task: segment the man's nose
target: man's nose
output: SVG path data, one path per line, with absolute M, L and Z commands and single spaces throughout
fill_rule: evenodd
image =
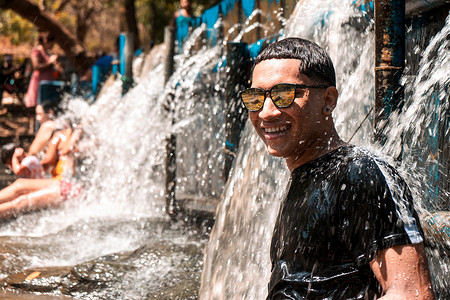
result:
M 262 119 L 269 119 L 280 116 L 281 114 L 281 112 L 278 107 L 276 107 L 271 98 L 270 95 L 267 95 L 266 99 L 260 112 L 259 113 L 259 117 Z

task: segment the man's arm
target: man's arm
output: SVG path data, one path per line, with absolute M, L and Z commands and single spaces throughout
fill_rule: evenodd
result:
M 397 245 L 390 248 L 378 251 L 375 259 L 370 262 L 370 266 L 376 277 L 383 289 L 384 296 L 380 298 L 385 300 L 394 299 L 434 299 L 424 247 L 422 243 L 418 244 L 402 245 Z

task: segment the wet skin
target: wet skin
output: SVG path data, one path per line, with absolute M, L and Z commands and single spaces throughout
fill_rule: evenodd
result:
M 256 112 L 248 112 L 251 122 L 271 155 L 285 158 L 288 167 L 291 171 L 307 162 L 320 157 L 344 144 L 335 130 L 331 114 L 336 105 L 338 94 L 335 86 L 324 89 L 306 89 L 302 92 L 298 93 L 292 105 L 286 108 L 276 108 L 269 96 L 265 100 L 263 108 Z M 384 295 L 381 299 L 434 299 L 423 245 L 423 243 L 411 245 L 399 245 L 377 252 L 377 256 L 370 264 L 372 270 L 383 288 Z M 299 73 L 299 60 L 293 59 L 269 59 L 261 62 L 255 66 L 252 79 L 252 87 L 267 90 L 280 83 L 288 83 L 314 85 L 321 84 L 312 80 L 305 75 Z
M 258 134 L 262 139 L 271 155 L 285 158 L 290 170 L 306 162 L 318 157 L 342 144 L 334 128 L 330 112 L 335 108 L 337 97 L 337 91 L 333 86 L 326 89 L 309 88 L 298 90 L 296 97 L 292 105 L 286 108 L 277 108 L 268 95 L 262 109 L 256 112 L 249 112 L 250 119 Z M 287 83 L 313 85 L 321 84 L 312 80 L 305 75 L 299 73 L 299 67 L 300 61 L 296 59 L 269 59 L 261 62 L 255 66 L 252 79 L 252 87 L 267 90 L 280 83 Z M 331 107 L 330 111 L 325 111 L 325 107 Z
M 48 115 L 44 110 L 41 105 L 37 105 L 35 109 L 36 113 L 36 120 L 41 123 L 43 123 L 51 119 L 49 117 Z

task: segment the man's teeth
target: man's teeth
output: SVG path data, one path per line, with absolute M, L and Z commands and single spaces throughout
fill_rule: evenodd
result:
M 269 128 L 265 128 L 265 132 L 269 133 L 273 133 L 280 132 L 287 130 L 287 126 L 284 126 L 280 127 L 275 127 Z

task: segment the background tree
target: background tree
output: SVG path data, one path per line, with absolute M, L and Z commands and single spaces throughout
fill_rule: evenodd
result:
M 55 37 L 57 43 L 74 64 L 78 71 L 82 72 L 90 66 L 94 58 L 93 54 L 99 51 L 108 52 L 113 50 L 118 34 L 122 31 L 135 32 L 136 39 L 148 44 L 150 42 L 159 43 L 163 41 L 164 27 L 168 24 L 179 4 L 179 0 L 124 0 L 118 1 L 108 0 L 0 0 L 0 35 L 10 37 L 11 43 L 34 45 L 38 29 L 52 32 Z M 198 0 L 193 2 L 194 15 L 200 15 L 203 10 L 219 2 L 219 0 Z
M 33 23 L 42 30 L 51 32 L 55 36 L 55 40 L 72 62 L 74 66 L 80 73 L 84 73 L 90 66 L 93 62 L 94 58 L 87 55 L 86 51 L 81 41 L 78 40 L 75 35 L 49 12 L 40 8 L 40 6 L 29 0 L 0 0 L 0 8 L 5 9 L 10 9 L 29 21 Z
M 137 22 L 135 4 L 135 0 L 122 0 L 123 2 L 123 10 L 122 8 L 123 13 L 121 15 L 121 29 L 120 27 L 121 32 L 129 32 L 133 33 L 135 41 L 135 46 L 137 49 L 140 45 L 139 38 L 139 34 Z
M 146 42 L 150 42 L 159 43 L 163 41 L 164 35 L 164 27 L 167 26 L 172 18 L 173 14 L 179 7 L 179 0 L 170 0 L 166 1 L 152 0 L 134 0 L 137 8 L 137 17 L 139 22 L 143 27 L 146 35 L 142 40 Z M 196 0 L 198 1 L 191 0 L 193 7 L 194 15 L 198 16 L 203 12 L 205 8 L 208 8 L 220 2 L 220 0 Z
M 12 11 L 8 10 L 0 14 L 0 32 L 2 36 L 9 37 L 12 44 L 17 45 L 20 43 L 33 43 L 37 37 L 34 33 L 34 27 L 32 23 L 27 21 Z
M 118 33 L 117 22 L 114 22 L 118 15 L 118 6 L 117 1 L 111 0 L 98 0 L 94 1 L 88 0 L 57 0 L 51 1 L 47 0 L 41 4 L 41 8 L 51 13 L 64 25 L 70 30 L 75 33 L 76 37 L 84 44 L 88 44 L 93 45 L 93 43 L 87 43 L 87 37 L 98 39 L 99 35 L 94 37 L 89 35 L 91 33 L 96 31 L 100 28 L 104 28 L 106 32 L 102 32 L 103 36 L 108 31 L 109 34 L 111 25 L 116 25 L 115 32 Z M 105 45 L 104 41 L 99 41 L 98 45 Z M 109 19 L 102 18 L 107 15 Z M 88 50 L 91 50 L 88 46 Z

